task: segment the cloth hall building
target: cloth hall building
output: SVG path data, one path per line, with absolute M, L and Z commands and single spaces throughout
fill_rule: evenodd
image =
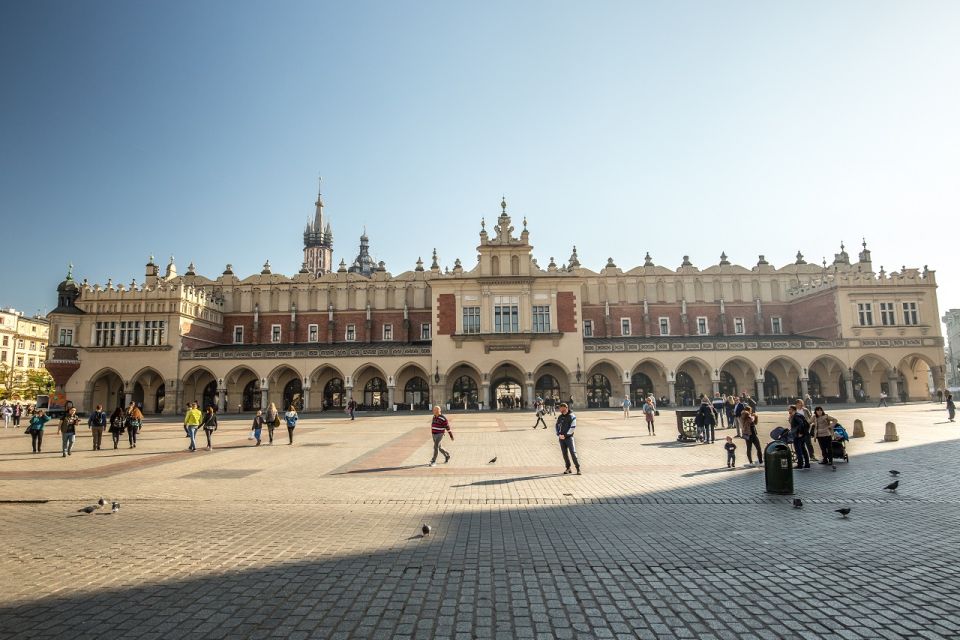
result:
M 136 400 L 147 413 L 179 413 L 191 399 L 232 412 L 254 410 L 270 402 L 307 411 L 340 410 L 351 397 L 363 408 L 408 410 L 449 403 L 455 408 L 492 409 L 506 396 L 528 407 L 536 396 L 572 399 L 575 407 L 617 407 L 627 394 L 635 403 L 648 392 L 677 404 L 691 403 L 700 393 L 750 393 L 762 403 L 780 403 L 808 393 L 818 402 L 875 400 L 883 390 L 895 399 L 928 399 L 930 376 L 937 388 L 943 388 L 944 358 L 934 270 L 905 267 L 891 273 L 875 267 L 865 242 L 854 263 L 842 244 L 832 263 L 809 264 L 799 252 L 795 263 L 776 268 L 761 256 L 753 267 L 738 266 L 721 254 L 719 264 L 700 269 L 685 257 L 677 269 L 656 264 L 648 253 L 641 265 L 622 269 L 611 258 L 599 272 L 581 266 L 575 246 L 566 263 L 537 264 L 525 218 L 518 233 L 504 201 L 491 228 L 481 221 L 475 266 L 441 269 L 435 251 L 432 264 L 393 275 L 372 257 L 365 233 L 356 260 L 333 267 L 333 236 L 318 195 L 314 218 L 304 233 L 304 268 L 290 276 L 273 273 L 268 262 L 260 273 L 241 278 L 229 266 L 215 278 L 196 273 L 192 265 L 181 275 L 172 258 L 163 272 L 151 257 L 142 283 L 92 285 L 69 277 L 58 286 L 58 306 L 49 315 L 51 344 L 47 364 L 60 390 L 84 412 L 99 403 L 109 408 Z

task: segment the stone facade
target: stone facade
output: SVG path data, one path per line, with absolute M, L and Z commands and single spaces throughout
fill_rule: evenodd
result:
M 85 409 L 97 403 L 142 402 L 146 412 L 179 412 L 188 400 L 217 404 L 228 411 L 250 411 L 269 402 L 302 404 L 306 410 L 340 409 L 350 397 L 368 408 L 425 408 L 432 402 L 487 409 L 508 397 L 527 405 L 539 394 L 573 399 L 575 406 L 617 406 L 626 393 L 636 401 L 644 392 L 685 404 L 701 393 L 746 391 L 764 402 L 777 403 L 808 392 L 819 402 L 875 399 L 883 389 L 894 398 L 927 399 L 929 374 L 941 386 L 945 367 L 934 271 L 927 269 L 874 270 L 866 242 L 854 263 L 842 245 L 831 264 L 808 264 L 799 252 L 795 263 L 776 268 L 761 257 L 752 268 L 732 264 L 724 253 L 718 264 L 700 270 L 685 257 L 677 269 L 655 264 L 649 253 L 641 266 L 623 270 L 611 258 L 599 272 L 581 266 L 576 247 L 565 264 L 541 267 L 533 256 L 526 218 L 517 234 L 505 200 L 490 232 L 481 220 L 476 264 L 467 270 L 457 258 L 452 268 L 441 269 L 435 250 L 429 269 L 418 259 L 415 269 L 394 275 L 370 258 L 332 271 L 307 264 L 293 277 L 272 273 L 268 262 L 261 273 L 241 279 L 229 268 L 212 279 L 189 270 L 180 276 L 172 258 L 162 276 L 151 258 L 143 283 L 93 285 L 65 280 L 58 289 L 58 307 L 48 316 L 59 339 L 47 365 L 68 397 Z M 361 256 L 369 254 L 365 235 Z
M 12 308 L 0 309 L 0 368 L 2 372 L 6 392 L 22 384 L 27 373 L 32 370 L 43 369 L 47 356 L 49 333 L 49 324 L 47 319 L 39 316 L 29 316 Z
M 948 346 L 945 354 L 946 360 L 947 382 L 951 388 L 956 388 L 960 387 L 960 309 L 950 309 L 943 314 L 942 321 L 946 327 L 947 333 L 947 342 Z

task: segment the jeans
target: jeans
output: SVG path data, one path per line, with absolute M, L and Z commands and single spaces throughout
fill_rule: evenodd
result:
M 212 448 L 212 437 L 213 431 L 212 429 L 204 428 L 205 436 L 206 436 L 207 446 L 208 448 Z
M 113 449 L 117 449 L 121 434 L 119 431 L 111 431 L 111 433 L 113 444 Z
M 287 429 L 288 433 L 288 440 L 289 440 L 288 444 L 292 444 L 293 442 L 294 427 L 289 427 L 288 425 Z
M 127 429 L 128 438 L 128 442 L 130 446 L 135 446 L 137 442 L 137 437 L 139 428 L 131 426 L 128 426 Z
M 794 444 L 797 460 L 797 468 L 803 467 L 805 468 L 810 466 L 810 459 L 806 445 L 807 438 L 795 438 Z
M 715 442 L 715 432 L 716 424 L 705 424 L 703 430 L 704 428 L 704 442 Z
M 70 454 L 75 443 L 76 437 L 76 433 L 61 433 L 62 439 L 62 452 L 65 454 Z
M 99 450 L 101 447 L 102 437 L 104 428 L 101 426 L 95 426 L 91 427 L 91 431 L 93 444 L 93 450 Z
M 715 410 L 717 426 L 721 428 L 724 428 L 725 411 L 721 408 L 720 410 Z
M 832 442 L 832 436 L 826 436 L 817 438 L 821 450 L 823 462 L 833 463 Z
M 193 425 L 186 426 L 187 434 L 190 440 L 189 450 L 193 451 L 196 450 L 196 435 L 197 427 Z
M 569 470 L 571 467 L 571 456 L 573 464 L 579 472 L 580 468 L 580 465 L 576 454 L 574 436 L 568 434 L 564 439 L 559 441 L 566 469 Z
M 257 428 L 253 430 L 254 436 L 258 444 L 259 444 L 261 440 L 262 428 Z
M 742 416 L 737 416 L 734 420 L 734 425 L 736 429 L 736 436 L 741 438 L 742 432 Z
M 43 435 L 43 430 L 31 430 L 31 438 L 33 450 L 35 452 L 40 452 L 41 450 Z
M 438 457 L 438 453 L 442 453 L 446 459 L 449 459 L 450 455 L 448 451 L 444 450 L 440 444 L 445 434 L 444 432 L 432 434 L 433 442 L 433 456 L 431 460 L 431 464 L 435 463 Z
M 809 459 L 813 459 L 815 457 L 814 453 L 814 449 L 811 435 L 808 435 L 804 440 L 805 446 Z
M 756 448 L 758 463 L 762 464 L 763 460 L 760 442 L 757 435 L 755 433 L 746 438 L 745 437 L 746 445 L 746 454 L 748 458 L 748 462 L 753 463 L 752 454 L 752 447 Z
M 728 451 L 727 454 L 727 464 L 732 467 L 735 466 L 735 451 Z

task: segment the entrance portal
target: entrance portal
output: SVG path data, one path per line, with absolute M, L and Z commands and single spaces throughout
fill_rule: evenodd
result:
M 492 402 L 491 406 L 497 409 L 506 410 L 523 408 L 522 385 L 517 381 L 510 378 L 506 378 L 496 382 L 492 389 Z

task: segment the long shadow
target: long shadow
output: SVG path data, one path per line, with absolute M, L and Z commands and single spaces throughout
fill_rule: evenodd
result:
M 384 507 L 290 505 L 292 517 L 266 527 L 279 513 L 271 506 L 263 507 L 262 521 L 251 519 L 255 505 L 243 508 L 243 520 L 190 501 L 177 506 L 175 517 L 132 503 L 115 520 L 122 524 L 127 514 L 159 529 L 155 549 L 136 541 L 139 557 L 165 559 L 174 578 L 162 579 L 162 565 L 150 564 L 152 582 L 63 590 L 0 607 L 0 638 L 56 637 L 70 639 L 168 637 L 454 638 L 531 637 L 716 637 L 839 638 L 838 632 L 863 637 L 865 619 L 888 620 L 890 611 L 902 606 L 929 636 L 953 636 L 939 621 L 952 619 L 951 603 L 960 593 L 955 567 L 960 560 L 959 505 L 955 502 L 930 502 L 908 495 L 911 486 L 924 486 L 938 478 L 943 495 L 956 496 L 960 480 L 929 459 L 951 460 L 960 455 L 960 442 L 955 440 L 859 456 L 851 445 L 856 467 L 794 476 L 805 507 L 792 509 L 788 497 L 764 495 L 761 474 L 717 474 L 715 483 L 544 505 L 492 505 L 458 508 L 449 504 L 407 505 L 385 513 Z M 805 593 L 823 580 L 818 562 L 826 549 L 843 550 L 830 559 L 830 630 L 823 629 L 823 615 L 802 615 L 784 621 L 779 615 L 731 616 L 727 597 L 693 598 L 697 589 L 735 595 L 739 608 L 760 612 L 785 593 Z M 76 528 L 69 549 L 99 553 L 98 561 L 120 574 L 129 560 L 117 548 L 99 551 L 107 529 Z M 901 497 L 883 493 L 890 468 L 901 469 Z M 7 546 L 33 564 L 33 540 L 12 539 Z M 369 530 L 381 547 L 372 553 L 350 542 Z M 402 532 L 384 516 L 409 520 L 409 529 Z M 329 534 L 329 552 L 320 552 L 317 535 Z M 833 510 L 852 505 L 850 517 L 842 520 Z M 434 528 L 428 536 L 416 535 L 423 521 Z M 199 575 L 180 575 L 190 561 Z M 58 562 L 70 562 L 66 546 Z M 202 547 L 203 560 L 189 560 Z M 836 611 L 856 611 L 856 615 L 832 615 Z M 305 559 L 289 558 L 301 548 Z M 943 602 L 928 597 L 935 589 Z M 196 543 L 184 551 L 185 539 Z
M 479 481 L 464 484 L 450 485 L 454 488 L 460 488 L 472 486 L 495 486 L 538 479 L 555 477 L 565 475 L 562 473 L 532 475 L 507 478 L 502 478 Z
M 412 469 L 424 467 L 429 465 L 423 464 L 417 464 L 413 465 L 398 466 L 386 467 L 367 468 L 359 469 L 353 469 L 348 471 L 328 474 L 332 476 L 356 474 L 374 473 L 378 473 Z

